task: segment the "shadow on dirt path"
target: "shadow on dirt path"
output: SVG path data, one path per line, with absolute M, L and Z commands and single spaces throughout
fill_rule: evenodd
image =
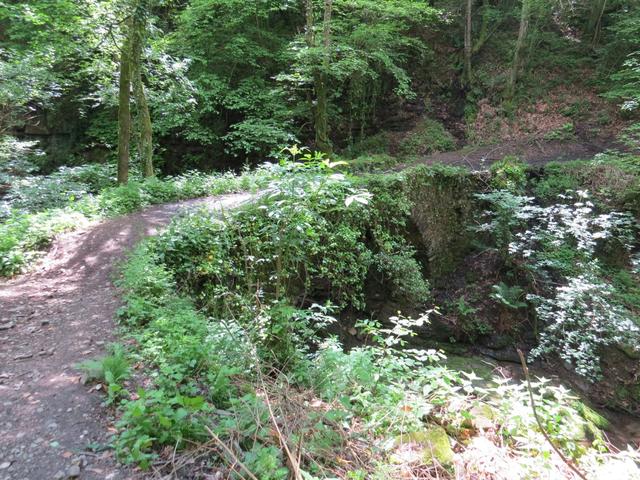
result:
M 121 303 L 119 294 L 112 282 L 118 264 L 142 238 L 156 234 L 179 212 L 204 206 L 216 210 L 236 207 L 250 200 L 253 195 L 242 193 L 156 206 L 141 212 L 95 224 L 85 229 L 60 236 L 35 270 L 26 275 L 0 283 L 0 480 L 83 478 L 88 479 L 116 479 L 129 478 L 129 474 L 114 461 L 111 450 L 95 454 L 87 451 L 88 445 L 105 444 L 108 440 L 110 418 L 105 418 L 105 409 L 101 407 L 102 395 L 81 384 L 79 372 L 73 367 L 79 362 L 98 356 L 105 351 L 105 345 L 114 340 L 115 314 Z

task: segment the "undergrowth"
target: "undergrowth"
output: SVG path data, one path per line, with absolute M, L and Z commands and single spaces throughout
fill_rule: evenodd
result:
M 207 174 L 192 172 L 174 177 L 131 181 L 127 185 L 113 186 L 110 177 L 109 170 L 95 166 L 65 168 L 50 176 L 28 177 L 16 182 L 7 195 L 8 208 L 0 223 L 0 276 L 12 276 L 25 270 L 57 234 L 82 227 L 93 221 L 113 216 L 130 213 L 154 204 L 247 190 L 255 190 L 266 183 L 272 174 L 268 167 L 239 175 L 231 174 Z
M 412 205 L 391 180 L 354 181 L 317 157 L 307 161 L 286 165 L 253 204 L 220 215 L 202 211 L 178 219 L 166 233 L 141 245 L 124 266 L 121 284 L 126 294 L 120 318 L 126 332 L 130 364 L 145 365 L 133 378 L 121 382 L 118 430 L 113 443 L 120 461 L 190 475 L 269 479 L 304 478 L 386 479 L 391 478 L 457 478 L 478 468 L 479 456 L 489 453 L 514 478 L 570 477 L 567 466 L 553 453 L 533 415 L 526 385 L 498 379 L 483 379 L 442 366 L 443 352 L 411 348 L 407 341 L 435 315 L 425 307 L 423 315 L 412 318 L 399 314 L 383 321 L 364 317 L 353 327 L 363 342 L 348 349 L 334 333 L 343 312 L 359 313 L 365 305 L 364 284 L 376 281 L 392 295 L 419 304 L 429 293 L 403 225 Z M 604 423 L 568 391 L 539 378 L 532 386 L 542 426 L 557 446 L 583 469 L 594 473 L 611 458 L 599 428 Z M 519 308 L 520 292 L 499 288 L 494 293 Z

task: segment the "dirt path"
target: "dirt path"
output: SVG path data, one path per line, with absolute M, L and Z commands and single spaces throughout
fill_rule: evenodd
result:
M 114 339 L 114 315 L 120 304 L 120 297 L 112 282 L 116 267 L 131 248 L 145 236 L 154 235 L 180 211 L 204 205 L 213 209 L 232 208 L 249 200 L 250 194 L 236 194 L 152 207 L 142 212 L 109 220 L 60 237 L 34 272 L 8 281 L 0 282 L 0 480 L 35 480 L 72 478 L 93 479 L 121 479 L 130 477 L 114 460 L 110 451 L 94 454 L 87 452 L 87 447 L 108 442 L 110 418 L 105 418 L 105 409 L 101 407 L 102 395 L 81 384 L 79 372 L 73 367 L 79 362 L 103 354 L 106 345 Z
M 437 163 L 465 167 L 475 171 L 488 169 L 493 162 L 500 160 L 509 155 L 516 156 L 533 167 L 540 167 L 552 161 L 587 160 L 604 151 L 614 148 L 621 151 L 625 151 L 625 147 L 610 140 L 598 140 L 594 139 L 590 141 L 583 140 L 571 141 L 537 141 L 509 142 L 496 145 L 469 147 L 456 151 L 437 153 L 420 158 L 416 163 L 432 164 Z M 415 163 L 408 165 L 399 165 L 394 169 L 399 170 L 415 164 Z

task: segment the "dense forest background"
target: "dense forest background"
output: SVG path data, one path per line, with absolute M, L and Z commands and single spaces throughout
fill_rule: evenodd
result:
M 119 478 L 245 478 L 265 480 L 510 479 L 551 478 L 640 479 L 640 0 L 0 0 L 0 343 L 0 395 L 0 478 Z
M 637 1 L 442 1 L 394 0 L 378 2 L 364 0 L 304 2 L 262 0 L 250 2 L 220 0 L 42 1 L 0 3 L 0 98 L 3 159 L 20 146 L 9 139 L 36 140 L 47 155 L 34 158 L 34 166 L 10 164 L 12 170 L 35 168 L 47 174 L 59 166 L 108 161 L 117 150 L 120 69 L 133 67 L 135 84 L 131 98 L 135 143 L 131 153 L 142 161 L 142 116 L 149 111 L 153 137 L 153 159 L 160 172 L 167 174 L 194 168 L 238 167 L 274 156 L 286 145 L 301 143 L 323 151 L 335 151 L 351 157 L 366 153 L 390 153 L 407 156 L 452 149 L 471 143 L 491 143 L 542 134 L 573 136 L 579 117 L 590 117 L 591 126 L 602 130 L 617 122 L 617 112 L 601 105 L 603 97 L 615 100 L 630 117 L 637 106 L 638 56 L 640 33 L 640 8 Z M 535 113 L 544 113 L 546 125 L 542 125 Z

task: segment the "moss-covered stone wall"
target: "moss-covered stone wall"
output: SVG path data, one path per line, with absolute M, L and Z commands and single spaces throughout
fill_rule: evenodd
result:
M 477 202 L 474 195 L 487 189 L 486 174 L 473 173 L 465 169 L 438 165 L 430 166 L 422 165 L 406 171 L 405 190 L 413 204 L 412 217 L 420 232 L 428 252 L 429 264 L 429 273 L 432 281 L 436 282 L 445 275 L 452 272 L 470 250 L 474 234 L 470 228 L 478 212 Z

